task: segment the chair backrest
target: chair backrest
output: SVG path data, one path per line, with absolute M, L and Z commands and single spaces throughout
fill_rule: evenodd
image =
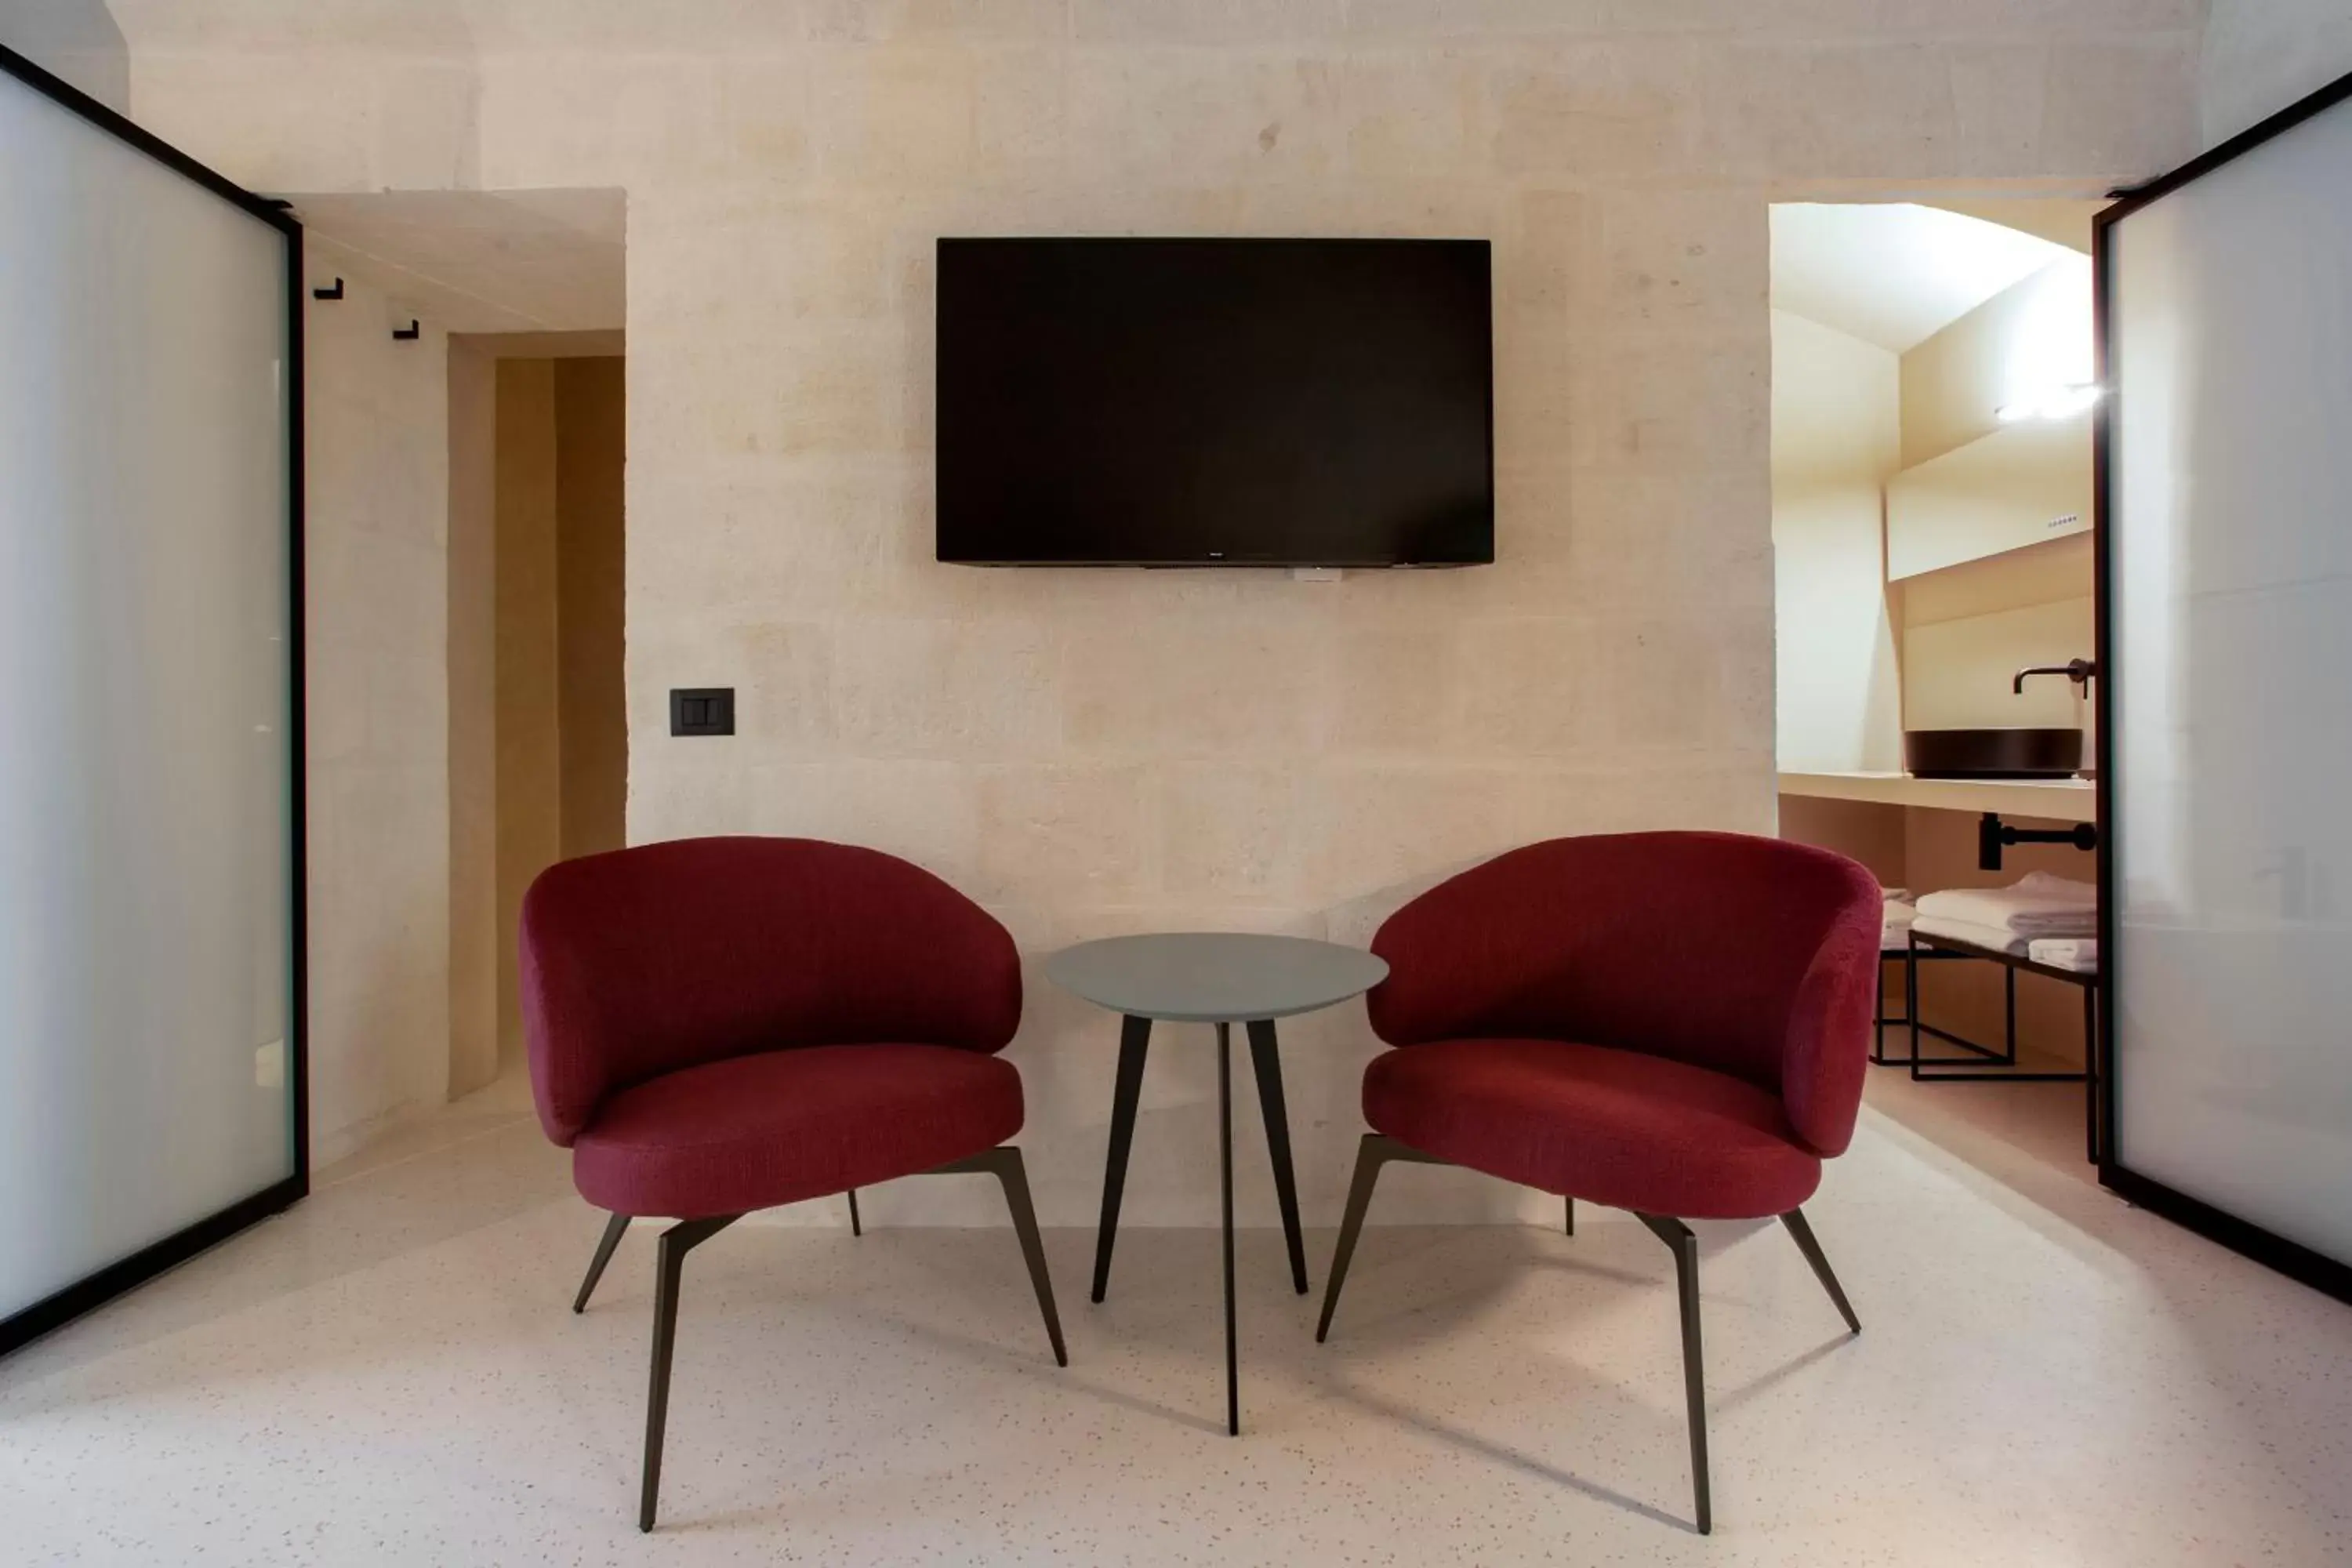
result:
M 1869 873 L 1844 856 L 1780 840 L 1723 833 L 1659 832 L 1549 840 L 1507 853 L 1461 874 L 1406 904 L 1382 925 L 1370 945 L 1391 966 L 1391 975 L 1367 1000 L 1374 1032 L 1395 1046 L 1465 1037 L 1555 1038 L 1635 1050 L 1732 1074 L 1787 1098 L 1811 1095 L 1814 1072 L 1800 1042 L 1795 1066 L 1810 1081 L 1784 1086 L 1786 1058 L 1805 1015 L 1827 1008 L 1832 1083 L 1858 1101 L 1878 944 L 1881 893 Z M 1808 1118 L 1842 1149 L 1854 1110 L 1847 1104 L 1841 1135 L 1836 1107 Z
M 996 1052 L 1012 1039 L 1023 1010 L 1019 960 L 1012 937 L 985 910 L 930 872 L 879 851 L 803 838 L 712 837 L 651 844 L 560 863 L 541 873 L 522 901 L 520 948 L 521 1001 L 536 1104 L 548 1136 L 568 1146 L 608 1094 L 667 1072 L 748 1054 L 819 1044 L 924 1043 Z

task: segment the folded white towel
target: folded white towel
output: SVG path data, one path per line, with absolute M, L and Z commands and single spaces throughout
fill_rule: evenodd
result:
M 1911 896 L 1910 891 L 1907 888 L 1895 887 L 1882 887 L 1882 898 L 1889 906 L 1909 902 Z
M 1928 914 L 1923 911 L 1909 929 L 1913 934 L 1925 937 L 1944 937 L 2000 952 L 2021 955 L 2028 952 L 2029 938 L 2004 930 L 1959 920 Z
M 1954 920 L 2024 937 L 2086 937 L 2096 935 L 2096 887 L 2036 872 L 2007 889 L 1955 889 L 1930 893 L 1916 900 L 1921 916 Z
M 2032 941 L 2027 955 L 2032 962 L 2080 973 L 2096 973 L 2098 970 L 2098 942 L 2092 938 L 2072 939 L 2047 938 Z

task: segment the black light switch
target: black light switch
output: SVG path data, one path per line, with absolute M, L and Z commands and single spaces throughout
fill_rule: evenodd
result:
M 671 733 L 675 736 L 733 735 L 734 731 L 734 689 L 720 687 L 717 689 L 672 689 L 670 695 Z

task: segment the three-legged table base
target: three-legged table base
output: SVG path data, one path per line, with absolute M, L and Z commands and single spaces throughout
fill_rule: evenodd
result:
M 1128 1015 L 1123 1019 L 1092 1295 L 1097 1303 L 1104 1300 L 1151 1026 L 1150 1019 Z M 1303 1296 L 1308 1289 L 1276 1029 L 1270 1020 L 1243 1020 L 1247 1033 L 1295 1289 Z M 1229 1434 L 1239 1435 L 1234 1239 L 1230 1020 L 1215 1024 L 1217 1041 L 1223 1288 Z

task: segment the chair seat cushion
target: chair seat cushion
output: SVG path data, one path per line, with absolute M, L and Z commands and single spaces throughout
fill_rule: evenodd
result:
M 987 1150 L 1019 1132 L 1024 1115 L 1018 1069 L 994 1056 L 954 1047 L 910 1043 L 804 1047 L 735 1058 L 664 1075 L 610 1096 L 573 1143 L 575 1185 L 587 1201 L 617 1214 L 688 1218 L 737 1214 L 824 1195 L 913 1173 Z
M 1610 1047 L 1542 1039 L 1502 1038 L 1441 1041 L 1391 1049 L 1370 1064 L 1363 1083 L 1363 1113 L 1371 1128 L 1432 1155 L 1527 1185 L 1625 1209 L 1686 1218 L 1747 1218 L 1780 1215 L 1800 1205 L 1819 1184 L 1821 1160 L 1797 1140 L 1775 1096 L 1740 1079 L 1687 1064 Z

